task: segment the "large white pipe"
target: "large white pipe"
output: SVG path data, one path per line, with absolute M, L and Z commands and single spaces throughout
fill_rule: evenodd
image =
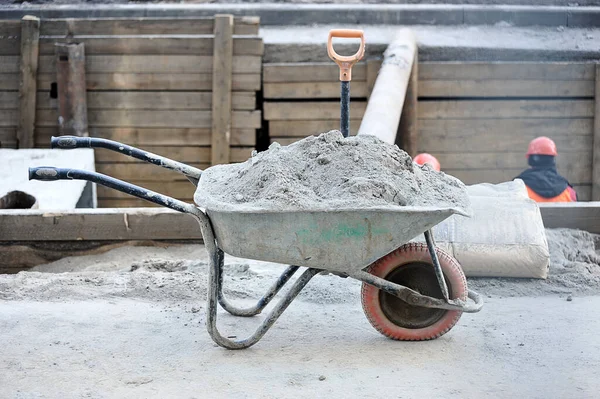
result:
M 373 135 L 390 144 L 394 144 L 402 111 L 417 47 L 415 35 L 410 29 L 400 29 L 395 38 L 384 53 L 384 59 L 368 102 L 366 110 L 359 129 L 358 134 L 368 134 Z

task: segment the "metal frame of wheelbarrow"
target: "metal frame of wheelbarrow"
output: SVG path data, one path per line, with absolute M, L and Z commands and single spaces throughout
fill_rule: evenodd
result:
M 223 277 L 224 253 L 216 242 L 215 233 L 208 215 L 196 206 L 99 173 L 75 169 L 48 167 L 29 168 L 29 179 L 46 181 L 61 180 L 84 180 L 100 184 L 174 210 L 192 215 L 199 222 L 205 246 L 209 255 L 209 274 L 207 320 L 207 329 L 214 342 L 227 349 L 241 349 L 250 347 L 259 341 L 300 292 L 314 276 L 322 272 L 328 273 L 326 269 L 307 268 L 275 306 L 253 334 L 245 339 L 235 340 L 222 336 L 217 327 L 217 302 L 232 315 L 246 317 L 259 314 L 269 303 L 298 270 L 299 266 L 289 266 L 255 305 L 247 308 L 239 308 L 229 302 L 223 294 Z M 342 277 L 351 277 L 371 285 L 412 305 L 421 307 L 460 311 L 468 313 L 478 312 L 483 304 L 481 296 L 470 290 L 468 296 L 474 303 L 468 303 L 459 299 L 450 299 L 447 287 L 435 248 L 433 233 L 429 230 L 424 233 L 437 278 L 444 298 L 440 299 L 422 295 L 409 288 L 389 281 L 361 270 L 342 275 Z M 202 173 L 201 170 L 130 146 L 109 140 L 83 137 L 64 136 L 50 139 L 52 148 L 106 148 L 184 174 L 196 186 Z

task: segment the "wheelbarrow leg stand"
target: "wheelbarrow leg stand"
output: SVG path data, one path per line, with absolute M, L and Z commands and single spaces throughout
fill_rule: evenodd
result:
M 228 312 L 233 315 L 243 317 L 247 317 L 254 316 L 261 313 L 264 308 L 268 305 L 275 296 L 291 278 L 299 268 L 298 266 L 288 266 L 286 269 L 263 296 L 258 301 L 254 306 L 247 308 L 239 308 L 229 302 L 224 295 L 223 290 L 223 273 L 224 255 L 222 250 L 218 249 L 219 259 L 217 263 L 219 280 L 218 299 L 219 304 Z
M 431 230 L 427 230 L 424 234 L 428 249 L 431 256 L 434 267 L 434 270 L 439 284 L 444 298 L 447 302 L 449 299 L 449 294 L 447 286 L 439 260 L 437 253 L 435 249 L 436 247 L 434 238 L 433 234 Z
M 205 245 L 209 255 L 209 275 L 207 316 L 206 323 L 208 332 L 214 342 L 223 347 L 229 349 L 243 349 L 251 346 L 258 342 L 286 309 L 300 292 L 313 277 L 321 271 L 320 269 L 309 268 L 295 281 L 291 288 L 270 312 L 257 329 L 250 337 L 244 339 L 236 340 L 225 337 L 219 331 L 217 325 L 217 308 L 219 301 L 219 294 L 222 290 L 222 273 L 224 258 L 223 253 L 216 243 L 214 232 L 207 216 L 199 211 L 193 214 L 200 224 Z M 287 271 L 295 267 L 289 267 L 280 278 L 263 298 L 267 297 L 279 283 L 286 274 Z M 291 274 L 286 278 L 289 280 Z

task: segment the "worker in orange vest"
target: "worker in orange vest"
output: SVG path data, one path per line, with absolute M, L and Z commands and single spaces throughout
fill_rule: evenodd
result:
M 416 163 L 420 165 L 424 165 L 426 163 L 430 165 L 432 169 L 437 170 L 435 171 L 440 171 L 440 164 L 438 160 L 433 156 L 431 154 L 425 153 L 421 153 L 414 157 L 413 161 Z
M 528 163 L 531 167 L 520 174 L 514 179 L 520 179 L 525 183 L 529 197 L 537 202 L 573 202 L 577 201 L 577 195 L 574 189 L 565 178 L 558 174 L 556 167 L 555 158 L 557 155 L 557 149 L 555 143 L 549 137 L 538 137 L 530 142 L 527 153 Z

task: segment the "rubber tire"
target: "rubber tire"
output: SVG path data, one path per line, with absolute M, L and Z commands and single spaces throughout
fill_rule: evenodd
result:
M 460 319 L 462 312 L 449 310 L 436 322 L 424 328 L 412 329 L 398 326 L 388 319 L 381 308 L 380 299 L 380 289 L 363 282 L 361 292 L 361 300 L 364 312 L 371 325 L 382 334 L 394 340 L 417 341 L 436 339 L 449 331 Z M 397 268 L 415 262 L 424 262 L 433 264 L 426 243 L 410 243 L 401 247 L 370 265 L 366 271 L 379 277 L 384 278 Z M 448 294 L 452 300 L 457 298 L 467 301 L 467 282 L 461 267 L 457 261 L 443 250 L 436 249 L 442 270 L 453 291 Z

